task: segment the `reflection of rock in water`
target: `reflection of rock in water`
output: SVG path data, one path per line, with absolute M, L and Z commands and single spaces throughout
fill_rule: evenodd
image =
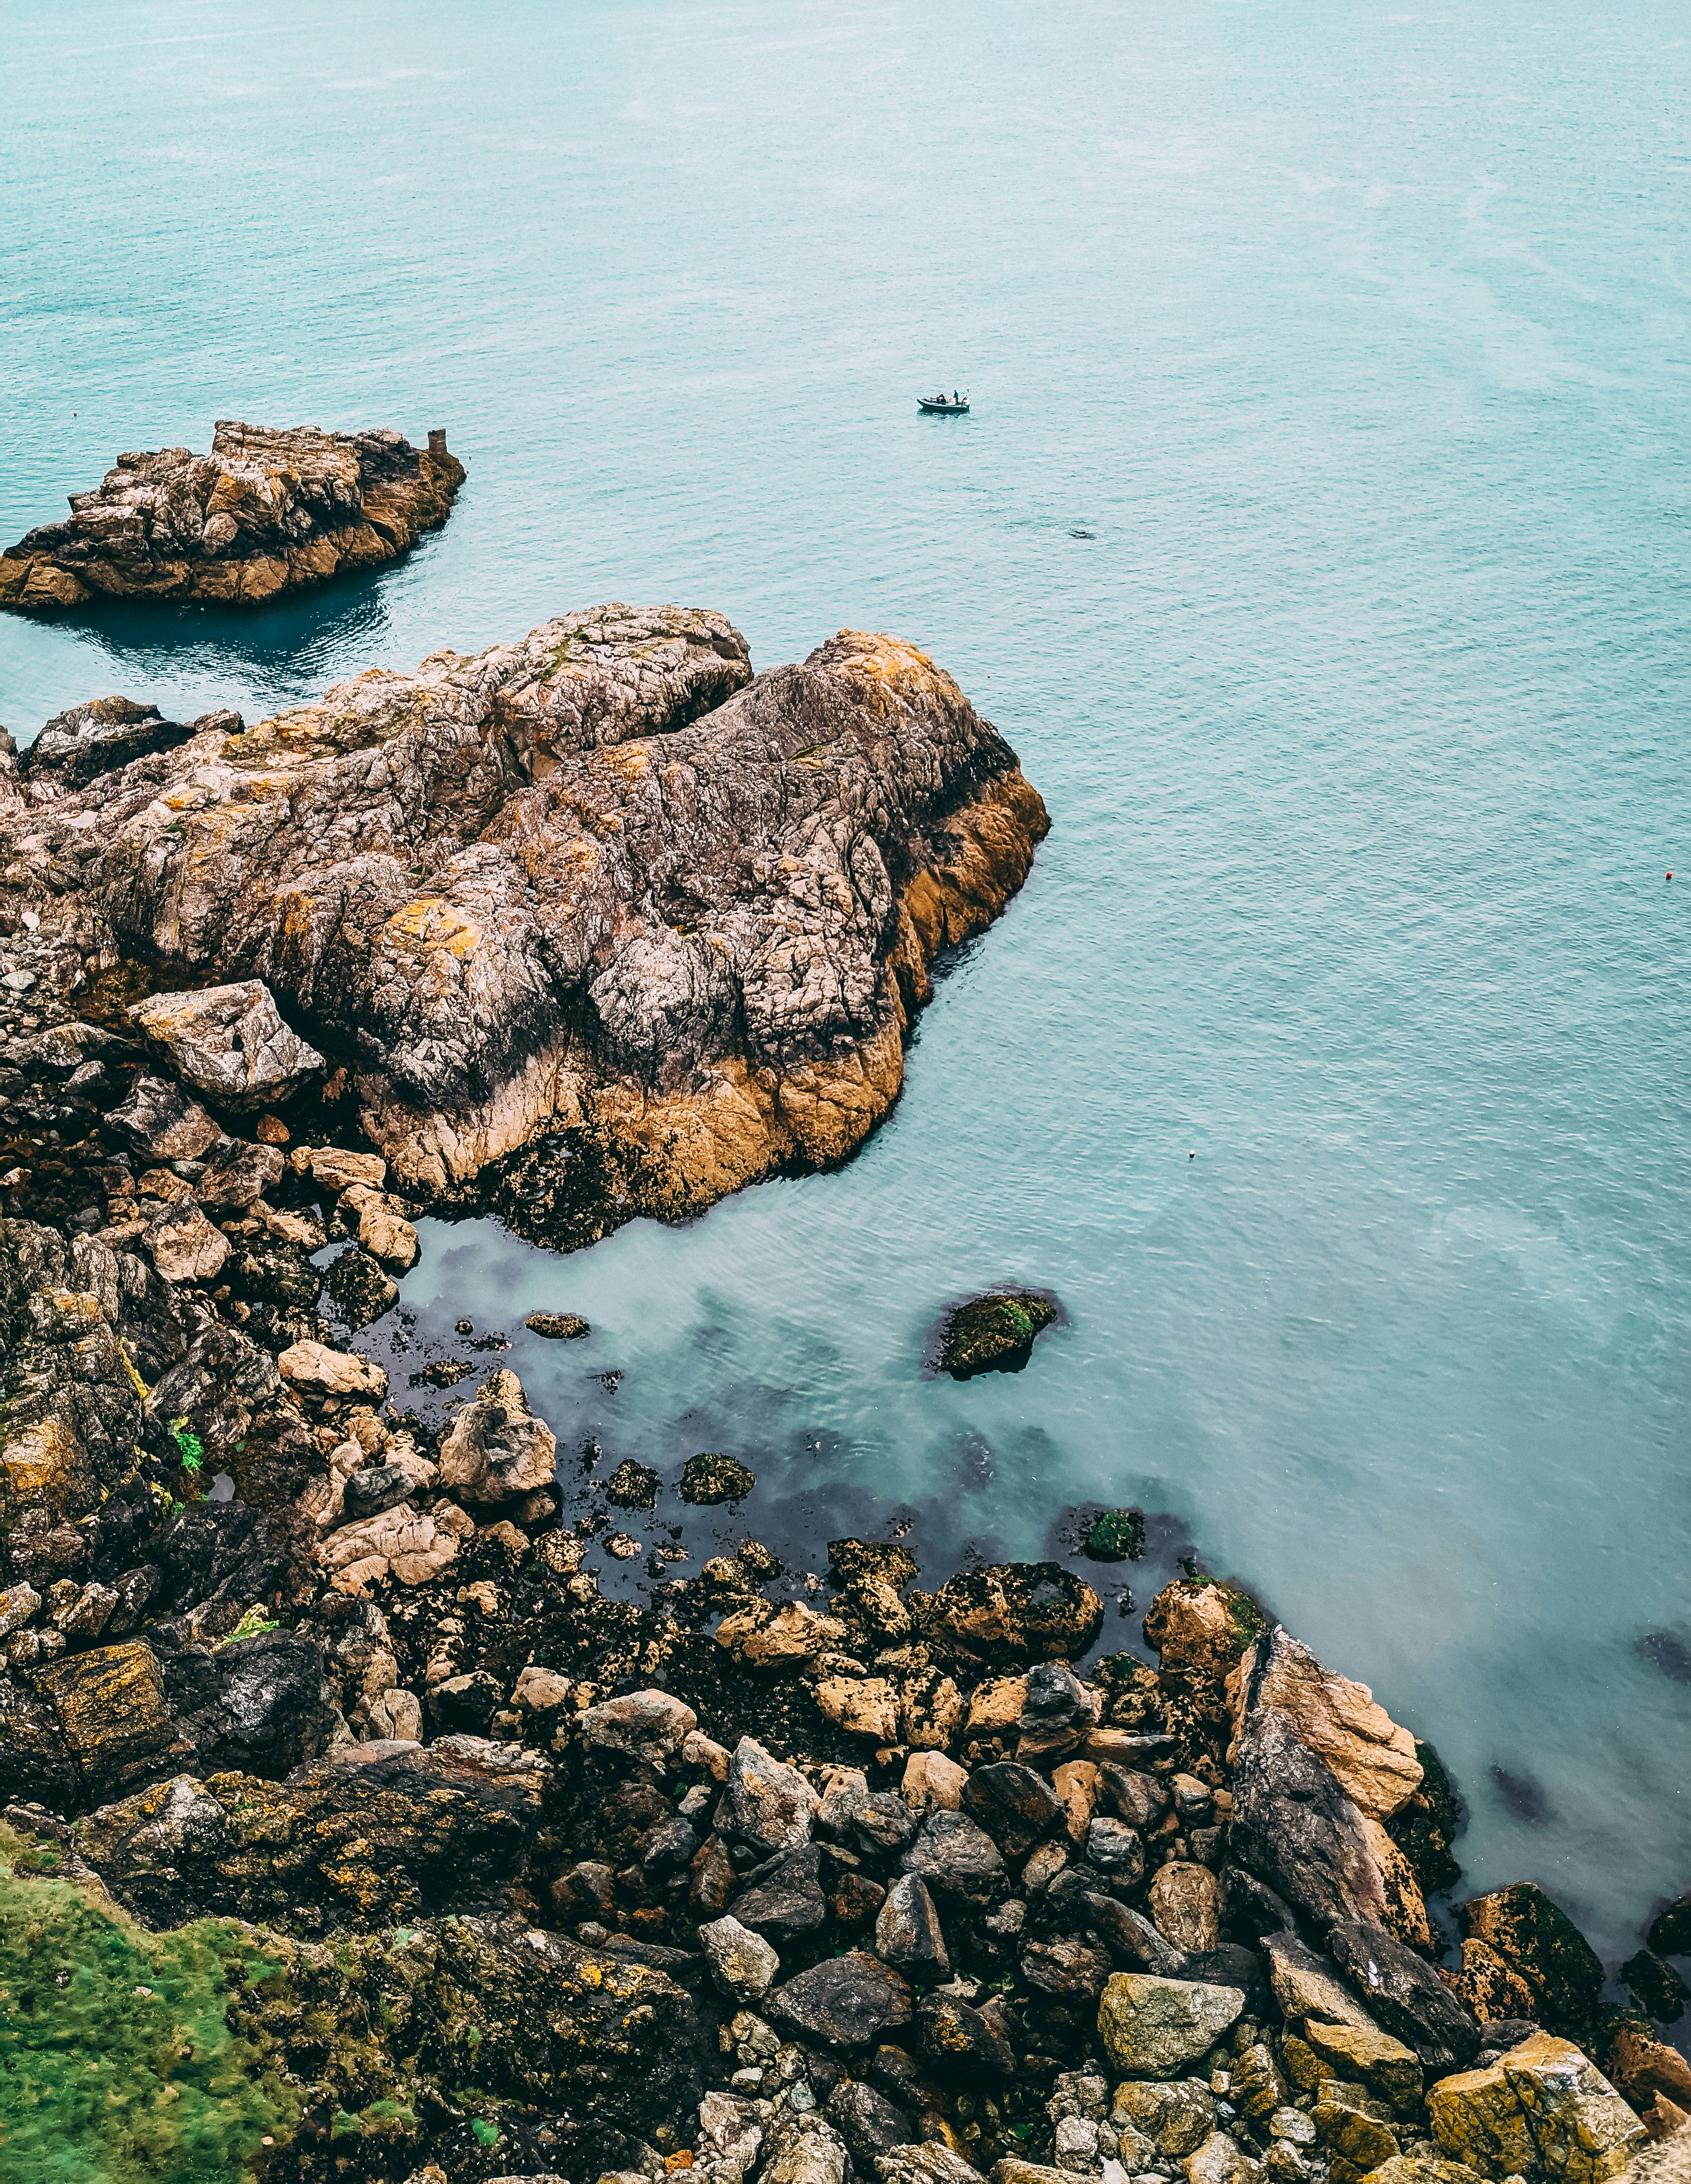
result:
M 1543 1824 L 1549 1816 L 1549 1802 L 1541 1786 L 1529 1777 L 1516 1774 L 1494 1763 L 1490 1769 L 1491 1780 L 1500 1800 L 1512 1816 L 1533 1825 Z
M 1658 1632 L 1646 1635 L 1637 1641 L 1635 1649 L 1638 1655 L 1670 1680 L 1680 1684 L 1691 1684 L 1691 1647 L 1675 1633 Z

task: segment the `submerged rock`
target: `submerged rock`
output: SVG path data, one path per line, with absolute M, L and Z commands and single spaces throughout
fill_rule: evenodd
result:
M 391 560 L 446 518 L 466 474 L 437 431 L 420 450 L 389 427 L 348 436 L 304 426 L 275 430 L 219 420 L 208 457 L 181 448 L 121 454 L 97 490 L 70 495 L 71 517 L 39 526 L 0 557 L 0 606 L 33 610 L 80 605 L 97 596 L 251 604 Z
M 591 1334 L 590 1324 L 584 1319 L 571 1313 L 537 1312 L 527 1317 L 524 1323 L 529 1330 L 545 1339 L 553 1340 L 578 1340 Z
M 1057 1318 L 1055 1300 L 1043 1291 L 1005 1290 L 979 1295 L 949 1309 L 942 1318 L 936 1334 L 937 1368 L 960 1380 L 988 1371 L 1020 1371 L 1028 1363 L 1035 1338 Z

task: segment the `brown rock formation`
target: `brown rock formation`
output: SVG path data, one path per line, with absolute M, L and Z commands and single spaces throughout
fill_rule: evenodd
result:
M 80 605 L 97 596 L 251 604 L 392 560 L 446 519 L 466 473 L 437 431 L 420 450 L 389 427 L 348 436 L 303 426 L 277 430 L 220 420 L 208 457 L 183 448 L 122 454 L 96 491 L 70 495 L 70 519 L 39 526 L 0 558 L 0 606 L 33 611 Z
M 258 977 L 317 1047 L 353 1068 L 363 1126 L 403 1187 L 446 1192 L 544 1135 L 503 1173 L 498 1206 L 528 1233 L 581 1241 L 639 1212 L 681 1217 L 763 1175 L 826 1166 L 848 1155 L 890 1108 L 902 1082 L 904 1037 L 937 949 L 982 929 L 1021 884 L 1049 820 L 1007 744 L 926 655 L 890 638 L 842 632 L 802 663 L 752 677 L 743 638 L 713 612 L 604 607 L 565 617 L 476 657 L 439 652 L 409 676 L 375 671 L 241 735 L 213 727 L 72 788 L 0 777 L 0 905 L 82 947 L 150 961 L 160 987 Z

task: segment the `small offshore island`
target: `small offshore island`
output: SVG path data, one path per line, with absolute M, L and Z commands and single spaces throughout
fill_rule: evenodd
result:
M 1605 2001 L 1605 1969 L 1563 1912 L 1529 1881 L 1458 1905 L 1460 1958 L 1427 1904 L 1455 1890 L 1460 1802 L 1433 1751 L 1228 1584 L 1194 1572 L 1152 1601 L 1139 1656 L 1104 1652 L 1100 1592 L 1060 1561 L 932 1574 L 896 1541 L 834 1540 L 823 1573 L 785 1570 L 751 1530 L 688 1574 L 654 1553 L 647 1602 L 609 1595 L 595 1555 L 637 1553 L 615 1517 L 676 1486 L 631 1460 L 569 1515 L 553 1433 L 503 1367 L 435 1425 L 392 1401 L 385 1370 L 354 1346 L 419 1255 L 418 1212 L 494 1209 L 526 1234 L 573 1246 L 642 1212 L 675 1218 L 763 1176 L 843 1160 L 890 1110 L 937 952 L 989 924 L 1024 882 L 1048 818 L 1008 745 L 926 656 L 889 637 L 842 632 L 799 665 L 753 676 L 743 638 L 712 612 L 602 606 L 553 621 L 515 644 L 362 677 L 251 731 L 228 711 L 181 724 L 123 699 L 75 708 L 0 767 L 0 1346 L 7 1402 L 0 1429 L 0 2170 L 22 2176 L 74 2142 L 99 2178 L 264 2179 L 268 2184 L 1602 2184 L 1628 2168 L 1683 2175 L 1691 2069 L 1657 2031 L 1683 2009 L 1691 1898 L 1668 1906 L 1624 1972 L 1637 2008 Z M 1026 1367 L 1058 1301 L 1024 1290 L 954 1306 L 934 1364 L 955 1375 Z M 679 1497 L 739 1512 L 753 1474 L 724 1451 L 691 1459 Z M 1124 1509 L 1093 1524 L 1091 1559 L 1136 1558 L 1143 1521 Z M 537 1333 L 579 1340 L 585 1322 L 537 1313 Z
M 209 456 L 182 448 L 121 454 L 97 490 L 70 495 L 71 517 L 37 526 L 0 556 L 0 606 L 34 613 L 81 606 L 99 597 L 253 604 L 395 559 L 447 518 L 467 472 L 447 448 L 445 431 L 432 431 L 420 450 L 391 427 L 347 435 L 303 426 L 275 430 L 233 421 L 218 421 Z

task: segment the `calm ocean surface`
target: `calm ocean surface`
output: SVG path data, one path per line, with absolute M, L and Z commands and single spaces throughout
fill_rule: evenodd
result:
M 1234 1575 L 1441 1750 L 1469 1804 L 1469 1884 L 1538 1877 L 1614 1958 L 1656 1900 L 1691 1883 L 1691 1687 L 1657 1666 L 1691 1662 L 1687 1061 L 1691 846 L 1687 773 L 1691 24 L 1668 0 L 1510 0 L 1429 14 L 1368 4 L 861 4 L 273 5 L 259 0 L 13 0 L 3 69 L 0 536 L 49 518 L 125 448 L 208 443 L 213 418 L 446 428 L 470 481 L 448 530 L 384 577 L 247 618 L 108 610 L 93 627 L 0 622 L 0 720 L 22 737 L 67 703 L 116 689 L 179 711 L 233 702 L 253 720 L 363 666 L 485 644 L 604 598 L 720 606 L 773 666 L 845 625 L 891 628 L 933 650 L 1015 745 L 1055 821 L 1026 894 L 943 982 L 893 1121 L 843 1173 L 754 1190 L 679 1232 L 642 1223 L 568 1261 L 484 1228 L 429 1227 L 404 1296 L 420 1350 L 462 1316 L 519 1333 L 510 1357 L 561 1437 L 673 1466 L 695 1448 L 735 1449 L 762 1475 L 747 1520 L 807 1567 L 830 1533 L 904 1509 L 917 1554 L 1046 1552 L 1070 1504 L 1135 1501 L 1162 1516 L 1157 1569 L 1114 1572 L 1144 1599 L 1180 1550 Z M 918 1377 L 923 1331 L 946 1300 L 1006 1278 L 1055 1287 L 1069 1312 L 1023 1374 L 958 1385 Z M 593 1341 L 547 1348 L 519 1327 L 541 1305 L 585 1312 Z M 929 382 L 971 389 L 968 421 L 921 420 L 911 398 Z

